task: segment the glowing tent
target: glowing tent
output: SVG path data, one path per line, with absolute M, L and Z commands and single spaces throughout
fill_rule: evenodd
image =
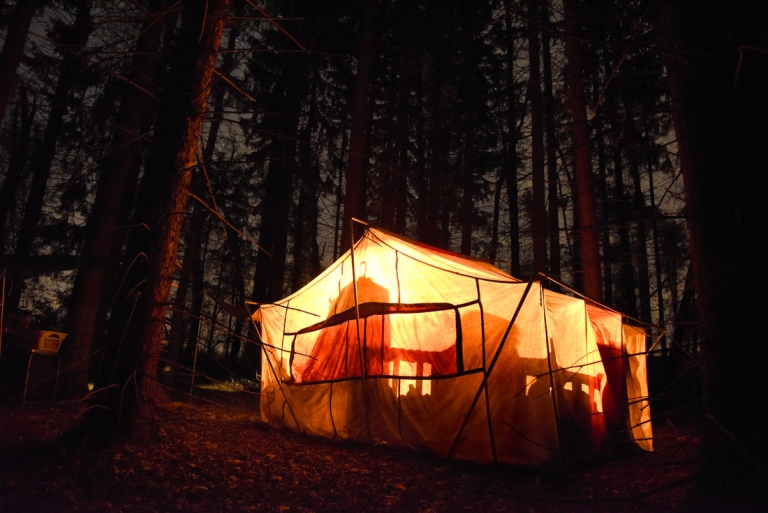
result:
M 622 316 L 609 309 L 545 289 L 539 281 L 521 282 L 488 263 L 418 243 L 380 229 L 370 228 L 352 249 L 301 290 L 274 304 L 261 305 L 253 315 L 263 341 L 261 415 L 269 423 L 310 434 L 405 446 L 457 459 L 537 465 L 553 460 L 611 452 L 624 441 L 652 451 L 645 363 L 645 330 L 622 324 Z

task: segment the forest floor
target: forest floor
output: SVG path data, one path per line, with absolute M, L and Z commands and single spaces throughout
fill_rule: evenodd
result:
M 694 456 L 698 440 L 694 433 L 668 424 L 655 428 L 656 453 L 637 453 L 619 461 L 584 464 L 556 472 L 503 466 L 486 466 L 450 461 L 382 445 L 376 447 L 295 434 L 287 430 L 271 428 L 260 420 L 254 404 L 244 409 L 201 402 L 197 404 L 173 403 L 159 412 L 153 443 L 141 446 L 124 444 L 96 453 L 82 449 L 72 450 L 55 441 L 79 420 L 83 407 L 78 403 L 51 405 L 0 404 L 0 512 L 69 511 L 98 512 L 144 512 L 291 511 L 302 512 L 350 511 L 436 512 L 451 511 L 592 512 L 685 511 L 685 495 L 695 469 Z

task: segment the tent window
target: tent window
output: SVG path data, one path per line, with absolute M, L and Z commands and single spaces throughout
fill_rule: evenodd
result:
M 365 376 L 398 377 L 415 378 L 419 380 L 430 377 L 454 375 L 464 372 L 464 359 L 462 355 L 462 324 L 459 310 L 451 305 L 432 305 L 416 308 L 412 305 L 399 305 L 399 309 L 388 308 L 394 305 L 381 305 L 377 308 L 361 304 L 361 317 L 364 312 L 371 314 L 361 318 L 361 330 L 363 336 Z M 313 330 L 303 330 L 297 333 L 293 345 L 291 369 L 294 382 L 303 383 L 359 378 L 361 374 L 360 353 L 357 341 L 357 326 L 354 318 L 345 318 L 340 313 L 339 318 L 326 321 L 315 326 Z

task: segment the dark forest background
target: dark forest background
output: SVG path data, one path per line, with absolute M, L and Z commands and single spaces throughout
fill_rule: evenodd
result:
M 199 349 L 212 376 L 255 376 L 259 351 L 247 343 L 252 327 L 223 308 L 222 303 L 271 302 L 301 288 L 349 247 L 352 216 L 441 248 L 488 259 L 522 280 L 538 269 L 633 318 L 667 329 L 651 357 L 653 411 L 711 418 L 712 447 L 731 444 L 730 456 L 764 478 L 765 415 L 742 429 L 729 390 L 765 390 L 746 366 L 765 351 L 746 319 L 764 303 L 748 288 L 765 285 L 765 271 L 748 240 L 765 231 L 755 191 L 765 190 L 756 170 L 767 168 L 756 147 L 765 147 L 766 10 L 757 3 L 735 2 L 733 8 L 698 7 L 697 2 L 596 0 L 384 0 L 215 0 L 196 2 L 161 0 L 30 0 L 3 3 L 0 27 L 5 35 L 0 64 L 0 249 L 7 276 L 5 312 L 31 315 L 36 326 L 70 333 L 64 348 L 67 393 L 84 393 L 88 383 L 123 385 L 138 367 L 149 381 L 172 385 L 185 377 Z M 103 361 L 119 363 L 105 376 Z M 749 377 L 733 382 L 737 367 Z M 711 366 L 736 354 L 729 366 Z

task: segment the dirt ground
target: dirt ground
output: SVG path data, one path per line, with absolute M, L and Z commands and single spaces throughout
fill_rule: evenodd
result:
M 82 449 L 71 451 L 54 441 L 78 420 L 83 408 L 81 404 L 36 405 L 0 404 L 0 512 L 71 511 L 96 512 L 149 512 L 288 511 L 307 512 L 354 511 L 439 512 L 447 511 L 596 512 L 686 511 L 684 497 L 695 469 L 696 434 L 668 424 L 656 428 L 656 453 L 639 453 L 619 461 L 585 464 L 556 471 L 480 465 L 449 461 L 382 445 L 376 447 L 300 435 L 263 424 L 254 408 L 244 410 L 201 402 L 193 406 L 178 402 L 159 412 L 154 443 L 148 446 L 122 445 L 96 454 Z

